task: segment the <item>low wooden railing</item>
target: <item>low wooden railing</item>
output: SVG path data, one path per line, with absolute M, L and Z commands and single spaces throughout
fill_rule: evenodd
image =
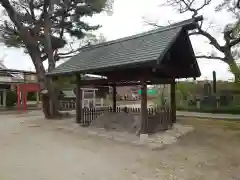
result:
M 76 101 L 74 100 L 60 100 L 60 110 L 75 110 L 76 108 Z M 95 100 L 96 106 L 100 107 L 103 106 L 103 101 L 102 103 L 101 99 L 97 99 Z
M 160 131 L 169 129 L 172 125 L 172 119 L 171 112 L 170 108 L 163 107 L 159 108 L 151 107 L 152 108 L 148 108 L 148 116 L 147 129 L 148 133 L 154 133 Z M 83 122 L 82 123 L 87 126 L 91 124 L 94 120 L 103 115 L 104 115 L 105 112 L 113 112 L 113 108 L 111 107 L 103 107 L 101 108 L 84 108 L 82 112 L 82 116 L 83 116 L 82 120 Z M 139 114 L 140 116 L 141 108 L 130 108 L 124 107 L 126 108 L 117 107 L 116 112 L 116 113 L 121 112 L 131 113 L 134 114 Z
M 61 100 L 60 103 L 60 110 L 75 110 L 76 108 L 76 101 L 74 100 L 68 100 L 64 101 L 66 100 Z
M 158 131 L 169 129 L 172 125 L 172 116 L 171 109 L 168 107 L 149 107 L 148 110 L 148 125 L 147 129 L 148 133 L 154 133 Z M 89 126 L 94 120 L 101 116 L 106 112 L 113 112 L 113 108 L 111 107 L 97 107 L 95 108 L 83 108 L 82 111 L 82 124 Z M 135 114 L 140 114 L 141 110 L 141 108 L 129 107 L 117 107 L 115 112 L 123 112 Z M 76 109 L 76 105 L 75 101 L 61 101 L 61 110 L 74 110 Z

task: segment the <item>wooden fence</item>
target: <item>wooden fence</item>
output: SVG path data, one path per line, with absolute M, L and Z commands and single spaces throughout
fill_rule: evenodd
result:
M 159 108 L 154 108 L 150 107 L 152 108 L 148 108 L 148 113 L 147 132 L 150 133 L 154 133 L 160 131 L 169 129 L 172 125 L 172 119 L 171 112 L 170 108 L 163 107 Z M 87 126 L 91 124 L 94 120 L 103 115 L 104 115 L 105 112 L 113 112 L 113 108 L 111 107 L 105 107 L 101 108 L 84 108 L 82 113 L 83 119 L 82 117 L 83 122 L 82 123 Z M 135 114 L 138 114 L 140 119 L 140 116 L 141 108 L 129 108 L 125 107 L 123 108 L 117 107 L 116 112 L 123 112 Z
M 60 103 L 60 110 L 75 110 L 76 108 L 76 101 L 74 100 L 67 100 L 69 101 L 65 100 L 67 101 L 61 100 Z
M 60 103 L 60 110 L 75 110 L 76 108 L 76 100 L 61 100 Z M 95 102 L 96 106 L 101 107 L 103 104 L 102 100 L 100 99 L 96 99 Z
M 171 109 L 167 107 L 149 107 L 148 110 L 148 121 L 147 125 L 148 127 L 147 129 L 148 133 L 154 133 L 158 131 L 165 130 L 169 129 L 172 125 L 172 116 Z M 101 116 L 106 112 L 113 112 L 113 108 L 111 107 L 98 107 L 94 108 L 83 108 L 82 111 L 82 123 L 87 126 L 91 124 L 94 120 Z M 123 112 L 136 114 L 140 114 L 141 110 L 141 108 L 123 107 L 117 107 L 115 112 Z M 61 101 L 61 110 L 74 110 L 76 106 L 75 101 Z

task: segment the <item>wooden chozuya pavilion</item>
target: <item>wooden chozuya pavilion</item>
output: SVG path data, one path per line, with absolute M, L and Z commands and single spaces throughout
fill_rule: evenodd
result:
M 81 97 L 81 87 L 92 85 L 113 86 L 113 111 L 116 112 L 116 86 L 141 85 L 141 122 L 140 133 L 145 134 L 147 133 L 148 120 L 147 99 L 147 85 L 156 84 L 171 84 L 171 113 L 172 123 L 176 122 L 175 82 L 175 78 L 195 78 L 201 75 L 199 67 L 195 57 L 193 49 L 189 38 L 188 31 L 196 28 L 198 21 L 200 21 L 204 18 L 201 16 L 196 18 L 187 20 L 167 26 L 132 36 L 83 48 L 78 55 L 74 56 L 68 61 L 62 64 L 52 71 L 48 73 L 48 76 L 52 78 L 62 75 L 75 75 L 77 80 L 76 105 L 76 122 L 84 125 Z M 106 79 L 86 80 L 81 79 L 82 74 L 92 74 L 106 77 Z

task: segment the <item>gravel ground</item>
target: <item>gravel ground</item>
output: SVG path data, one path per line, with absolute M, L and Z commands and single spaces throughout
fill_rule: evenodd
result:
M 207 123 L 213 121 L 203 121 L 200 123 L 194 124 L 196 131 L 189 134 L 182 138 L 175 144 L 166 146 L 162 149 L 157 151 L 152 151 L 146 148 L 133 146 L 98 137 L 87 136 L 74 132 L 70 132 L 57 128 L 59 121 L 53 121 L 43 120 L 41 116 L 36 116 L 32 115 L 0 115 L 0 180 L 69 180 L 129 180 L 141 179 L 148 180 L 177 180 L 181 179 L 208 180 L 217 180 L 240 179 L 240 132 L 236 125 L 224 125 L 224 127 L 215 123 Z M 192 121 L 181 121 L 185 124 L 192 124 Z

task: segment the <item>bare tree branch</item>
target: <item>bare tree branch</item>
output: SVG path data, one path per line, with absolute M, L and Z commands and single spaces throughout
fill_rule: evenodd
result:
M 60 59 L 64 59 L 74 57 L 72 56 L 76 55 L 76 53 L 81 51 L 81 49 L 85 48 L 87 46 L 88 46 L 88 45 L 77 48 L 78 49 L 73 49 L 71 45 L 70 44 L 71 51 L 64 53 L 56 53 L 56 57 L 57 55 Z
M 163 26 L 158 25 L 157 23 L 144 21 L 144 23 L 146 23 L 148 25 L 159 28 Z
M 34 7 L 33 0 L 30 0 L 29 3 L 29 5 L 30 13 L 34 21 L 36 21 L 36 15 L 35 17 Z
M 239 8 L 240 10 L 240 0 L 238 0 L 237 3 L 237 8 Z
M 186 0 L 181 0 L 181 2 L 183 2 L 186 7 L 185 13 L 186 11 L 190 11 L 193 12 L 192 18 L 193 17 L 197 16 L 198 12 L 196 9 L 192 8 L 191 9 L 192 4 L 194 1 L 189 2 L 191 3 L 184 1 Z
M 227 9 L 227 11 L 232 13 L 236 20 L 235 25 L 233 28 L 233 24 L 227 24 L 223 33 L 223 37 L 225 42 L 225 44 L 221 45 L 220 42 L 209 33 L 207 31 L 209 27 L 205 30 L 202 27 L 203 20 L 200 25 L 199 23 L 197 28 L 195 31 L 189 32 L 189 35 L 201 35 L 208 39 L 209 40 L 211 45 L 216 48 L 219 52 L 223 53 L 224 57 L 225 58 L 214 56 L 216 55 L 207 56 L 203 55 L 199 56 L 196 56 L 196 58 L 216 59 L 221 60 L 226 63 L 231 67 L 231 65 L 235 62 L 239 55 L 238 52 L 236 56 L 234 56 L 233 52 L 233 48 L 237 48 L 240 43 L 240 17 L 239 13 L 240 5 L 240 0 L 224 0 L 216 7 L 216 11 L 224 10 Z M 166 3 L 163 4 L 163 6 L 171 6 L 178 10 L 178 12 L 182 14 L 182 13 L 189 12 L 193 13 L 192 17 L 195 17 L 201 9 L 210 4 L 212 0 L 200 0 L 204 2 L 199 7 L 195 7 L 199 5 L 199 1 L 197 0 L 166 0 Z M 239 74 L 234 73 L 236 81 L 239 82 Z M 240 72 L 240 70 L 238 67 L 238 71 Z
M 209 5 L 212 0 L 204 0 L 203 4 L 201 6 L 194 8 L 193 6 L 193 2 L 194 4 L 195 0 L 168 0 L 168 6 L 170 2 L 171 5 L 179 6 L 179 10 L 181 14 L 182 13 L 189 11 L 193 12 L 193 13 L 192 17 L 196 17 L 196 14 L 197 16 L 199 10 L 203 9 L 205 6 Z M 221 52 L 225 51 L 224 50 L 224 49 L 212 35 L 205 30 L 202 29 L 202 21 L 201 24 L 198 25 L 197 31 L 193 32 L 190 32 L 189 35 L 202 35 L 208 39 L 213 46 Z
M 65 59 L 73 57 L 75 55 L 70 55 L 66 56 L 59 56 L 60 59 Z
M 74 50 L 72 49 L 71 51 L 64 53 L 58 53 L 59 56 L 64 56 L 72 54 L 73 54 L 80 51 L 80 50 L 84 48 L 85 47 L 81 47 L 79 48 L 78 48 Z M 72 55 L 72 56 L 73 56 L 74 55 Z
M 201 29 L 202 28 L 198 28 L 198 30 L 193 32 L 191 32 L 190 31 L 189 36 L 196 35 L 201 35 L 205 37 L 209 40 L 211 45 L 212 45 L 221 52 L 224 52 L 224 47 L 220 45 L 216 39 L 217 38 L 214 38 L 211 34 L 206 31 Z
M 206 31 L 205 31 L 200 28 L 198 28 L 198 34 L 202 35 L 207 38 L 210 42 L 210 44 L 214 46 L 216 48 L 221 52 L 225 51 L 224 50 L 224 49 L 212 35 Z
M 197 35 L 202 35 L 198 32 L 195 31 L 187 33 L 190 35 L 188 36 Z
M 22 29 L 24 27 L 20 20 L 19 16 L 18 15 L 15 10 L 10 3 L 9 0 L 1 0 L 0 2 L 2 5 L 6 10 L 10 18 L 15 25 L 16 25 L 17 29 Z
M 205 6 L 209 5 L 212 0 L 204 0 L 203 4 L 198 7 L 194 7 L 194 4 L 195 0 L 167 0 L 167 2 L 162 5 L 165 6 L 176 6 L 174 7 L 178 6 L 178 10 L 181 14 L 186 12 L 189 11 L 193 13 L 192 16 L 192 17 L 196 17 L 198 15 L 198 11 L 199 11 L 205 7 Z
M 198 11 L 202 9 L 206 6 L 209 5 L 212 0 L 204 0 L 204 1 L 203 5 L 196 9 L 196 11 Z
M 213 56 L 199 55 L 195 57 L 198 59 L 202 58 L 209 59 L 220 60 L 225 61 L 225 58 L 221 57 Z
M 61 20 L 59 24 L 60 25 L 62 25 L 65 21 L 66 16 L 67 18 L 67 11 L 69 11 L 70 6 L 69 6 L 71 2 L 72 1 L 67 1 L 65 4 L 64 2 L 65 8 L 62 15 Z M 62 39 L 64 34 L 64 31 L 66 27 L 64 26 L 62 26 L 59 34 L 59 38 Z M 54 53 L 54 56 L 57 57 L 55 58 L 60 57 L 58 53 L 58 48 Z
M 14 1 L 12 2 L 13 6 L 17 6 L 18 8 L 18 6 L 25 10 L 25 13 L 29 15 L 30 18 L 31 16 L 31 15 L 25 3 L 23 2 L 16 2 Z

